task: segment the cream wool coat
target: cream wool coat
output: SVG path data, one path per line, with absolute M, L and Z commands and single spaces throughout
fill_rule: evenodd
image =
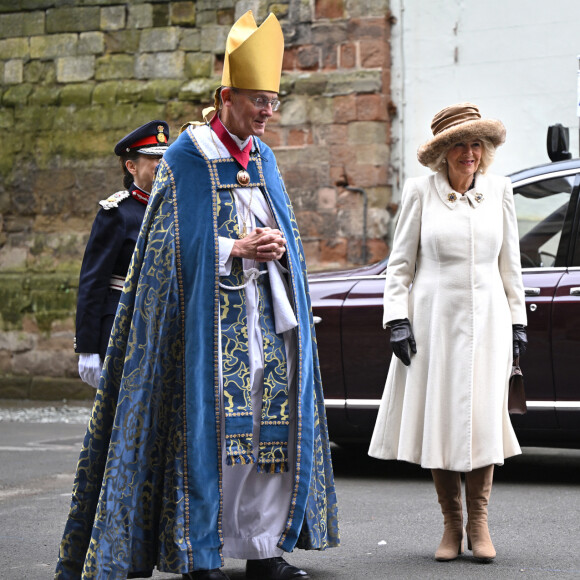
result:
M 512 363 L 512 324 L 526 324 L 525 298 L 521 274 L 517 222 L 510 179 L 498 176 L 477 174 L 475 187 L 463 196 L 455 192 L 456 202 L 447 197 L 454 192 L 443 174 L 437 174 L 408 180 L 403 191 L 402 205 L 387 271 L 384 301 L 384 325 L 391 320 L 410 318 L 418 350 L 407 367 L 393 355 L 369 451 L 370 456 L 382 459 L 397 459 L 419 464 L 423 467 L 465 472 L 492 464 L 503 464 L 506 457 L 521 453 L 507 410 L 508 381 Z

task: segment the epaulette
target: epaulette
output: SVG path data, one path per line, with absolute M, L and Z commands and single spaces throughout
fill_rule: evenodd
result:
M 126 190 L 122 190 L 124 191 L 119 191 L 109 196 L 106 200 L 102 200 L 98 203 L 103 207 L 103 209 L 107 210 L 118 207 L 119 203 L 125 199 L 130 198 L 130 193 Z
M 208 125 L 210 121 L 214 115 L 217 111 L 217 107 L 208 107 L 203 109 L 202 113 L 202 117 L 205 121 L 191 121 L 187 122 L 181 126 L 180 130 L 180 134 L 188 129 L 188 127 L 192 126 L 196 127 L 197 126 Z

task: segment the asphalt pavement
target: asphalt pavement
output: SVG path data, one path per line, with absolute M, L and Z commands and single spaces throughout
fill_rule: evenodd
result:
M 505 466 L 497 469 L 489 513 L 491 533 L 498 555 L 491 564 L 478 564 L 468 552 L 454 562 L 438 563 L 433 556 L 442 532 L 442 519 L 430 475 L 416 466 L 397 462 L 385 462 L 367 458 L 365 448 L 332 448 L 339 502 L 342 547 L 321 552 L 296 551 L 286 557 L 289 561 L 308 570 L 312 580 L 421 579 L 580 579 L 580 450 L 556 450 L 526 447 L 522 456 L 507 461 Z M 67 516 L 74 473 L 89 411 L 87 406 L 6 401 L 0 401 L 0 580 L 38 580 L 52 578 L 60 540 Z M 232 580 L 244 580 L 243 562 L 227 559 L 225 569 Z M 180 576 L 155 572 L 153 578 L 160 580 L 180 580 Z

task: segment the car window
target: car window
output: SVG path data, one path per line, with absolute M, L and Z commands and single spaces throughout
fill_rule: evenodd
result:
M 520 241 L 521 263 L 523 268 L 551 267 L 557 265 L 558 249 L 574 182 L 575 176 L 571 175 L 541 180 L 514 188 L 514 198 L 518 222 Z

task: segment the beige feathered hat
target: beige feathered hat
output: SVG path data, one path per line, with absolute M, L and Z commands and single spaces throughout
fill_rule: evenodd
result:
M 506 134 L 505 127 L 501 121 L 493 119 L 482 119 L 478 107 L 471 103 L 458 103 L 445 108 L 438 112 L 434 117 L 431 124 L 433 138 L 419 147 L 417 154 L 418 160 L 422 165 L 427 166 L 435 162 L 441 153 L 447 150 L 458 141 L 486 138 L 496 147 L 504 143 Z

